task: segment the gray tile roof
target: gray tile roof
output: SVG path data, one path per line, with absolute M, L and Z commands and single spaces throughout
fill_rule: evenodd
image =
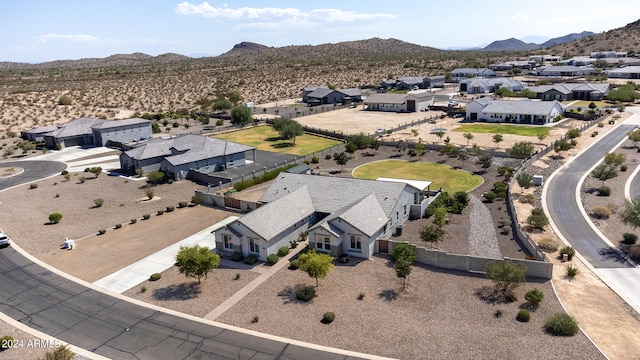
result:
M 640 73 L 640 66 L 628 66 L 617 69 L 616 69 L 605 71 L 608 73 L 615 73 L 613 74 L 619 73 L 623 74 Z
M 58 138 L 65 138 L 92 134 L 92 127 L 101 123 L 105 121 L 105 120 L 90 118 L 79 118 L 70 121 L 61 125 L 55 130 L 46 135 L 51 136 Z
M 338 218 L 348 223 L 367 236 L 370 237 L 387 223 L 388 218 L 380 206 L 374 194 L 372 193 L 346 209 Z
M 107 120 L 103 121 L 103 122 L 92 127 L 94 129 L 102 129 L 113 128 L 130 125 L 141 124 L 146 124 L 144 123 L 150 124 L 152 121 L 140 118 L 128 118 L 130 119 L 114 120 L 109 121 Z
M 467 83 L 469 87 L 477 83 L 481 84 L 485 87 L 497 86 L 498 85 L 501 87 L 511 87 L 509 88 L 518 87 L 524 87 L 524 83 L 519 81 L 503 77 L 499 78 L 490 78 L 474 77 L 476 78 L 463 79 L 458 83 Z
M 543 85 L 531 87 L 528 89 L 537 93 L 541 93 L 546 92 L 553 89 L 557 91 L 565 94 L 569 94 L 575 91 L 592 91 L 604 93 L 608 91 L 610 85 L 606 83 L 588 83 L 584 84 L 578 83 L 558 83 L 551 85 Z
M 287 191 L 286 195 L 251 212 L 239 219 L 237 221 L 267 241 L 293 226 L 298 222 L 311 215 L 315 212 L 313 204 L 307 187 L 303 186 L 295 190 Z
M 362 94 L 361 90 L 358 88 L 346 88 L 348 89 L 343 89 L 337 90 L 348 96 L 361 96 Z
M 510 114 L 539 115 L 549 115 L 552 109 L 558 105 L 562 106 L 562 104 L 557 101 L 541 101 L 520 100 L 516 101 L 491 101 L 483 108 L 482 113 Z
M 366 104 L 380 103 L 387 104 L 403 104 L 406 100 L 406 94 L 384 93 L 373 93 L 366 98 L 364 102 Z
M 46 126 L 40 127 L 33 129 L 24 131 L 24 133 L 35 134 L 41 134 L 50 132 L 58 129 L 58 127 L 53 125 L 49 125 L 51 126 Z

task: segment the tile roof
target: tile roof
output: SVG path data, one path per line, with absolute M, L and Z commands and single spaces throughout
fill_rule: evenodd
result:
M 106 120 L 101 123 L 96 125 L 91 128 L 96 129 L 102 129 L 113 128 L 123 126 L 139 124 L 146 124 L 144 123 L 150 124 L 152 121 L 140 118 L 128 118 L 130 119 L 114 120 Z
M 83 135 L 92 135 L 92 127 L 101 123 L 105 121 L 105 120 L 90 118 L 79 118 L 70 121 L 66 123 L 59 125 L 57 129 L 45 135 L 52 136 L 58 138 L 62 138 L 78 136 Z
M 620 73 L 626 74 L 635 73 L 640 73 L 640 66 L 628 66 L 624 67 L 606 71 L 608 73 L 615 73 L 613 74 Z
M 553 89 L 560 92 L 565 94 L 569 94 L 575 91 L 594 91 L 604 93 L 609 90 L 610 85 L 606 83 L 588 83 L 584 84 L 580 83 L 558 83 L 551 85 L 543 85 L 531 87 L 528 89 L 537 93 L 541 93 L 546 92 Z
M 371 193 L 356 203 L 348 207 L 338 218 L 343 220 L 351 225 L 367 236 L 370 237 L 387 223 L 388 218 L 377 200 L 375 195 Z
M 373 93 L 367 97 L 364 101 L 365 104 L 377 103 L 392 104 L 401 104 L 405 103 L 406 99 L 406 94 L 384 93 Z
M 563 105 L 557 101 L 542 101 L 520 100 L 515 101 L 490 101 L 482 110 L 483 113 L 512 114 L 539 115 L 549 115 L 552 109 L 559 105 L 561 108 Z

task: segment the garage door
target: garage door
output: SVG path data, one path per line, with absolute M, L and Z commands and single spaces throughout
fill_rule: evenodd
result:
M 416 111 L 416 107 L 415 100 L 407 100 L 407 111 L 410 112 L 414 112 Z
M 84 145 L 84 142 L 82 137 L 75 137 L 71 138 L 68 138 L 64 139 L 64 146 L 67 147 L 76 146 L 80 146 Z

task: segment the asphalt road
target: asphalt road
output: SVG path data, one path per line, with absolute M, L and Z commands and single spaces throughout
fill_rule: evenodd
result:
M 35 182 L 49 176 L 61 173 L 67 166 L 65 163 L 52 161 L 36 160 L 25 160 L 23 161 L 0 162 L 0 167 L 8 167 L 23 168 L 24 172 L 19 175 L 6 178 L 0 179 L 0 191 L 14 186 L 26 183 Z
M 546 200 L 548 213 L 556 227 L 568 242 L 595 268 L 627 268 L 632 267 L 617 249 L 610 246 L 598 235 L 580 210 L 579 200 L 576 195 L 576 190 L 579 186 L 581 177 L 588 171 L 609 152 L 617 146 L 620 141 L 626 137 L 628 132 L 636 126 L 621 124 L 615 129 L 606 134 L 602 139 L 576 157 L 568 166 L 562 168 L 547 184 Z

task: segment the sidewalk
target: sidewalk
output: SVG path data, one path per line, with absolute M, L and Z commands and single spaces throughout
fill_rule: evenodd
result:
M 212 249 L 215 248 L 215 238 L 212 234 L 212 232 L 237 219 L 237 216 L 231 216 L 177 243 L 159 251 L 129 266 L 104 277 L 92 284 L 117 293 L 122 293 L 146 280 L 154 273 L 160 273 L 170 268 L 175 264 L 175 255 L 178 253 L 180 246 L 191 246 L 198 245 L 207 247 Z
M 215 320 L 243 298 L 284 267 L 288 267 L 291 259 L 308 246 L 308 240 L 298 243 L 298 247 L 292 249 L 288 255 L 282 258 L 274 265 L 270 266 L 263 271 L 260 275 L 221 304 L 203 317 L 204 319 L 211 320 Z

